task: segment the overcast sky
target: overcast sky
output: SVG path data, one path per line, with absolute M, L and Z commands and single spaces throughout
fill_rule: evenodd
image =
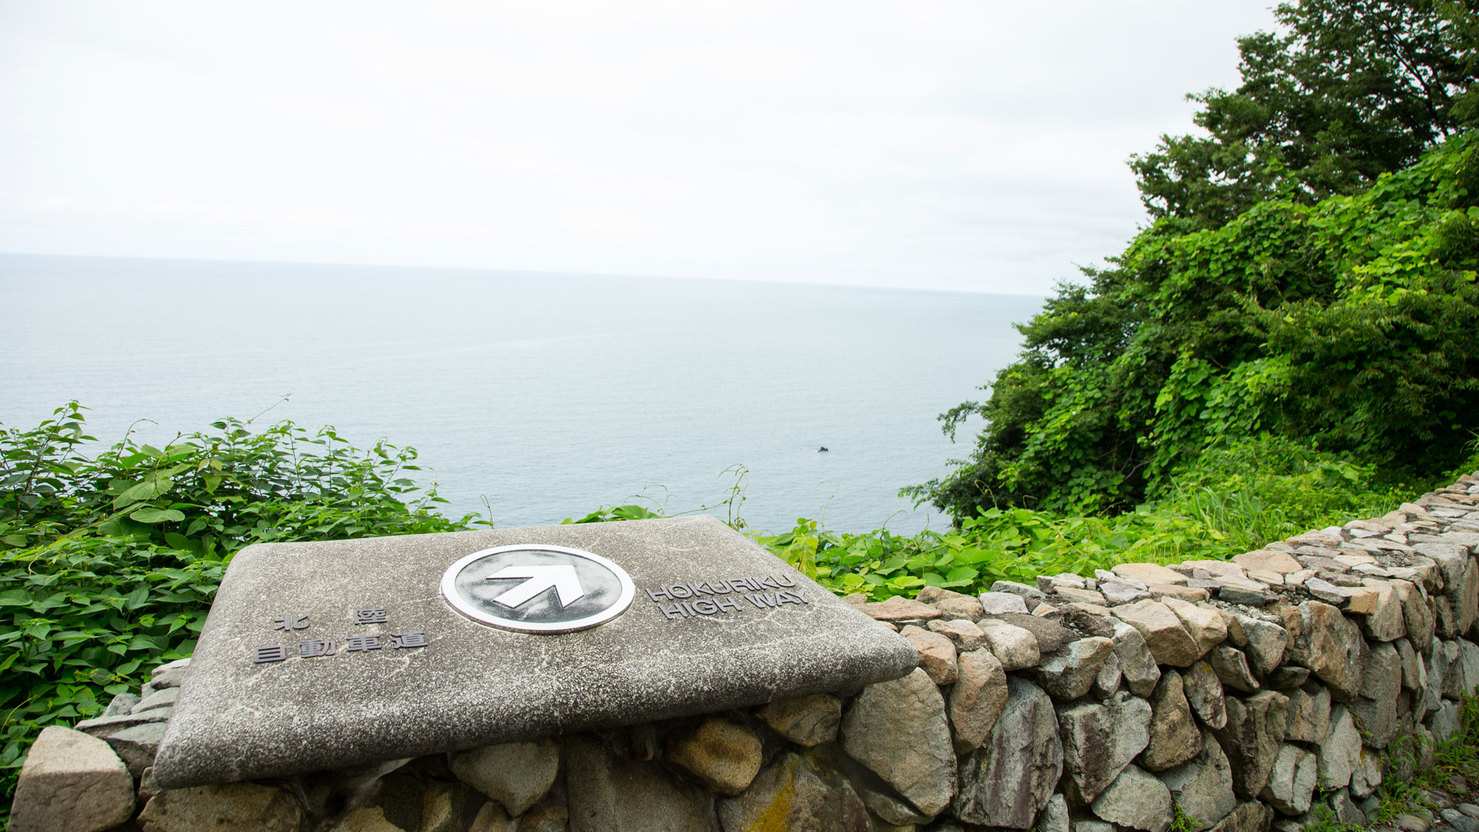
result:
M 197 258 L 372 263 L 799 281 L 1036 293 L 1119 250 L 1145 220 L 1125 158 L 1191 126 L 1186 92 L 1237 84 L 1235 37 L 1274 25 L 1267 0 L 969 0 L 670 2 L 203 2 L 0 0 L 0 251 Z

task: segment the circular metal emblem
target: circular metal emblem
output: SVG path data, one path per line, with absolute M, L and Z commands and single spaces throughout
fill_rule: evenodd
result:
M 461 558 L 445 572 L 441 582 L 441 594 L 452 607 L 474 620 L 504 629 L 535 633 L 557 633 L 586 629 L 603 623 L 622 613 L 632 601 L 636 589 L 625 571 L 608 559 L 586 551 L 560 546 L 528 544 L 498 547 L 479 551 Z

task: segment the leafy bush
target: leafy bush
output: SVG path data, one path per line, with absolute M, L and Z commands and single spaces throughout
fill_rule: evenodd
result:
M 460 530 L 480 521 L 470 516 L 452 522 L 430 510 L 442 499 L 411 481 L 416 452 L 379 442 L 366 451 L 352 447 L 330 427 L 311 434 L 287 421 L 253 433 L 250 425 L 231 418 L 214 423 L 210 432 L 179 437 L 161 449 L 128 438 L 90 457 L 95 440 L 86 434 L 83 408 L 73 402 L 33 429 L 0 429 L 0 716 L 0 821 L 8 810 L 16 772 L 32 739 L 45 725 L 99 715 L 110 696 L 139 686 L 154 663 L 190 655 L 217 586 L 233 553 L 252 542 L 333 539 Z
M 1203 452 L 1270 434 L 1307 450 L 1339 454 L 1355 463 L 1425 479 L 1458 463 L 1479 424 L 1479 250 L 1479 131 L 1450 138 L 1409 169 L 1384 176 L 1361 195 L 1333 197 L 1311 206 L 1280 200 L 1260 203 L 1223 226 L 1184 234 L 1163 220 L 1140 234 L 1110 270 L 1091 271 L 1092 285 L 1065 287 L 1025 326 L 1023 354 L 997 376 L 986 402 L 966 402 L 941 417 L 948 433 L 973 414 L 987 420 L 971 456 L 944 479 L 904 490 L 963 519 L 992 506 L 1018 506 L 1062 512 L 1119 512 L 1167 494 L 1176 472 L 1190 467 Z
M 914 594 L 926 584 L 968 593 L 985 592 L 997 579 L 1032 583 L 1036 576 L 1069 572 L 1086 576 L 1124 562 L 1174 563 L 1192 559 L 1224 559 L 1309 530 L 1388 513 L 1410 496 L 1451 482 L 1457 474 L 1447 472 L 1427 481 L 1408 482 L 1382 476 L 1374 466 L 1352 464 L 1332 454 L 1314 452 L 1280 437 L 1267 436 L 1213 447 L 1177 473 L 1164 496 L 1117 515 L 1081 515 L 1015 507 L 991 508 L 958 519 L 950 531 L 901 536 L 882 530 L 855 534 L 826 532 L 804 518 L 789 533 L 755 538 L 764 546 L 837 594 L 860 592 L 875 600 Z M 1478 451 L 1457 472 L 1479 468 Z

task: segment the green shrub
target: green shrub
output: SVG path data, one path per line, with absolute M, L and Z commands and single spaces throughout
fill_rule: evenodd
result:
M 379 442 L 366 451 L 354 448 L 329 427 L 311 434 L 287 422 L 254 432 L 249 424 L 230 419 L 214 423 L 210 432 L 182 436 L 160 449 L 128 438 L 92 456 L 95 440 L 86 434 L 83 408 L 73 402 L 33 429 L 0 429 L 0 757 L 0 821 L 8 811 L 16 773 L 34 736 L 46 725 L 99 715 L 110 696 L 138 686 L 155 663 L 189 655 L 230 556 L 250 542 L 333 539 L 460 530 L 480 521 L 470 516 L 453 522 L 430 510 L 441 500 L 433 489 L 420 489 L 412 480 L 416 452 Z

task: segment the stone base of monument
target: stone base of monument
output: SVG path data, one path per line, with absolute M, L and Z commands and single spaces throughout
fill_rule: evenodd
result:
M 197 785 L 161 786 L 159 740 L 173 735 L 203 661 L 162 666 L 139 696 L 120 695 L 104 717 L 43 733 L 22 770 L 12 814 L 11 832 L 43 830 L 178 832 L 208 829 L 363 832 L 686 830 L 921 830 L 1032 829 L 1042 832 L 1167 832 L 1179 809 L 1182 828 L 1218 832 L 1290 830 L 1321 821 L 1324 812 L 1359 827 L 1375 804 L 1388 758 L 1403 779 L 1432 764 L 1435 745 L 1461 736 L 1461 702 L 1479 687 L 1479 478 L 1469 477 L 1383 517 L 1308 533 L 1220 563 L 1127 564 L 1095 576 L 1045 575 L 1032 585 L 1002 581 L 978 598 L 935 588 L 881 603 L 845 598 L 855 642 L 890 644 L 902 637 L 918 667 L 896 676 L 678 714 L 457 747 L 424 754 L 362 759 L 356 765 Z

